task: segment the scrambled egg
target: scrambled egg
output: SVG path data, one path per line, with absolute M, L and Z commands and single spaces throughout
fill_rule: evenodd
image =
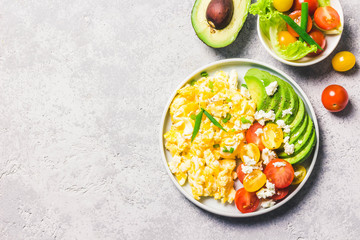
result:
M 221 199 L 222 203 L 233 201 L 235 196 L 234 181 L 237 177 L 234 170 L 236 166 L 236 158 L 238 158 L 241 146 L 245 143 L 245 131 L 253 124 L 256 105 L 250 97 L 248 90 L 244 87 L 238 89 L 237 85 L 238 76 L 236 71 L 231 71 L 230 75 L 222 71 L 218 71 L 214 76 L 202 77 L 197 81 L 187 85 L 179 90 L 170 107 L 170 112 L 172 123 L 171 129 L 164 136 L 166 140 L 166 147 L 170 152 L 173 158 L 169 165 L 170 170 L 174 174 L 181 185 L 185 184 L 187 180 L 191 187 L 194 198 L 199 200 L 201 196 L 211 196 L 217 199 Z M 212 123 L 204 114 L 202 118 L 200 129 L 192 143 L 191 140 L 195 121 L 195 117 L 201 110 L 202 107 L 213 116 L 223 127 L 227 132 L 223 131 Z

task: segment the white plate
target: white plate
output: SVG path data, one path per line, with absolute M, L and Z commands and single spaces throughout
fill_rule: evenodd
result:
M 200 68 L 184 79 L 171 96 L 165 108 L 162 118 L 160 133 L 160 146 L 165 167 L 172 181 L 182 194 L 197 206 L 203 209 L 216 214 L 229 217 L 235 217 L 239 218 L 260 215 L 271 211 L 281 206 L 291 199 L 304 185 L 308 179 L 314 167 L 318 152 L 319 144 L 319 132 L 318 123 L 314 111 L 310 102 L 306 95 L 296 83 L 296 82 L 283 72 L 266 64 L 254 60 L 246 59 L 229 59 L 215 62 Z M 224 205 L 219 201 L 209 197 L 204 197 L 199 201 L 194 199 L 191 192 L 190 186 L 187 182 L 184 186 L 180 186 L 175 177 L 169 170 L 168 165 L 172 158 L 170 153 L 165 148 L 165 140 L 162 136 L 171 128 L 171 120 L 169 112 L 169 108 L 172 101 L 177 94 L 177 90 L 181 88 L 192 79 L 196 79 L 200 78 L 200 72 L 207 71 L 211 75 L 220 69 L 226 72 L 235 69 L 238 73 L 241 80 L 249 68 L 256 68 L 267 71 L 272 74 L 277 76 L 286 81 L 291 85 L 304 102 L 308 113 L 312 119 L 314 123 L 317 139 L 317 141 L 312 159 L 309 159 L 305 162 L 303 164 L 307 170 L 307 175 L 303 181 L 291 194 L 271 208 L 265 209 L 260 208 L 255 212 L 244 214 L 238 211 L 234 204 L 226 204 Z M 241 184 L 237 179 L 235 183 L 235 188 L 238 189 Z M 240 84 L 245 82 L 240 82 Z
M 262 44 L 270 55 L 279 61 L 288 65 L 302 67 L 312 65 L 317 63 L 323 60 L 329 56 L 333 52 L 337 46 L 341 38 L 342 33 L 337 35 L 326 35 L 326 39 L 327 43 L 325 51 L 321 54 L 317 56 L 313 57 L 305 57 L 301 59 L 294 61 L 289 61 L 282 58 L 277 55 L 274 51 L 269 40 L 260 29 L 259 17 L 257 23 L 257 30 L 259 38 Z M 339 0 L 331 0 L 331 6 L 338 12 L 342 26 L 344 27 L 344 17 L 342 8 Z

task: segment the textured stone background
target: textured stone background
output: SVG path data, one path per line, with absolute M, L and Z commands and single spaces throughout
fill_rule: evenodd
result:
M 0 143 L 0 239 L 261 239 L 357 239 L 360 234 L 359 154 L 357 150 L 360 142 L 359 109 L 360 104 L 359 65 L 347 73 L 338 73 L 332 70 L 330 58 L 312 67 L 296 68 L 284 65 L 271 58 L 260 45 L 255 28 L 256 18 L 250 15 L 236 42 L 227 48 L 215 50 L 204 45 L 195 35 L 190 22 L 190 13 L 194 1 L 100 0 L 96 1 L 74 0 L 49 1 L 41 0 L 0 0 Z M 308 95 L 317 113 L 321 130 L 321 149 L 315 171 L 303 190 L 285 206 L 266 216 L 240 220 L 224 218 L 202 211 L 183 197 L 167 176 L 161 159 L 158 138 L 161 114 L 171 93 L 183 78 L 197 68 L 213 61 L 232 57 L 245 57 L 263 61 L 283 70 L 295 79 Z M 359 17 L 360 1 L 342 0 L 346 22 L 342 40 L 336 51 L 351 50 L 359 60 Z M 323 89 L 331 83 L 341 84 L 348 90 L 351 101 L 346 110 L 338 114 L 331 114 L 322 107 L 320 96 Z

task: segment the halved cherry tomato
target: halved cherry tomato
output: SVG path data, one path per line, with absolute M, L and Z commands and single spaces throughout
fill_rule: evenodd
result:
M 324 90 L 321 97 L 322 102 L 325 108 L 331 112 L 338 112 L 342 110 L 347 106 L 348 102 L 348 94 L 346 90 L 342 86 L 333 84 L 335 85 L 330 85 L 324 89 Z
M 318 7 L 319 5 L 317 0 L 295 0 L 293 6 L 293 11 L 296 10 L 301 10 L 301 4 L 304 2 L 308 2 L 308 7 L 309 15 L 312 16 Z
M 295 165 L 297 166 L 294 166 L 294 177 L 293 181 L 291 185 L 296 185 L 302 182 L 306 175 L 306 170 L 303 166 L 299 165 Z
M 271 161 L 270 161 L 268 165 L 266 167 L 264 171 L 264 173 L 269 181 L 276 185 L 274 186 L 279 189 L 285 188 L 289 186 L 292 182 L 294 178 L 294 170 L 291 164 L 284 160 L 280 159 L 275 159 Z M 281 167 L 274 166 L 274 163 L 278 163 L 277 162 L 285 164 L 285 166 L 279 166 Z
M 279 128 L 277 124 L 273 123 L 268 123 L 263 129 L 263 133 L 261 136 L 262 143 L 263 143 L 265 147 L 271 150 L 279 148 L 283 142 L 283 132 L 281 128 Z
M 256 195 L 256 193 L 252 193 L 248 192 L 243 188 L 242 188 L 238 190 L 237 191 L 235 195 L 235 204 L 239 211 L 243 213 L 249 213 L 255 211 L 258 207 L 260 201 L 259 200 Z
M 317 26 L 322 29 L 325 30 L 330 30 L 336 28 L 341 25 L 340 21 L 340 17 L 338 13 L 335 9 L 330 6 L 325 6 L 327 7 L 319 7 L 315 12 L 314 16 L 314 20 Z
M 292 19 L 300 26 L 301 26 L 301 12 L 302 11 L 298 10 L 293 12 L 288 16 Z M 287 28 L 289 32 L 289 33 L 295 37 L 299 37 L 299 34 L 292 28 L 287 24 Z M 307 27 L 306 31 L 309 32 L 312 28 L 312 20 L 310 16 L 308 16 L 308 20 Z
M 326 46 L 326 40 L 324 34 L 320 31 L 316 29 L 313 29 L 309 34 L 312 39 L 314 39 L 314 40 L 321 48 L 325 50 Z M 315 52 L 307 54 L 309 55 L 307 56 L 316 56 L 322 53 L 324 51 L 319 49 Z
M 246 175 L 243 181 L 244 188 L 249 192 L 255 192 L 265 185 L 266 181 L 267 180 L 265 175 L 261 170 L 257 169 L 256 169 L 251 172 L 252 173 L 246 174 Z
M 245 177 L 246 174 L 242 171 L 242 166 L 245 164 L 241 163 L 237 168 L 236 172 L 237 174 L 237 176 L 240 182 L 243 183 L 243 181 Z
M 244 156 L 246 156 L 252 159 L 256 162 L 258 162 L 260 158 L 260 151 L 258 147 L 254 143 L 250 143 L 242 146 L 240 150 L 240 157 L 243 162 L 246 163 L 245 159 L 244 161 Z
M 287 31 L 280 31 L 278 34 L 278 39 L 280 46 L 285 47 L 286 47 L 290 44 L 297 41 L 297 39 Z
M 274 194 L 271 198 L 274 200 L 280 200 L 287 196 L 289 192 L 289 187 L 281 189 L 276 189 L 276 191 L 275 196 Z
M 263 126 L 259 123 L 255 123 L 247 130 L 246 135 L 246 141 L 249 143 L 253 143 L 257 145 L 260 151 L 261 151 L 265 148 L 261 140 L 260 134 L 259 136 L 255 133 L 259 128 L 263 128 Z

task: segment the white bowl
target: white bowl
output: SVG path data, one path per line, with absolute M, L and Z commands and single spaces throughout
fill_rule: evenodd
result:
M 309 178 L 310 175 L 315 165 L 319 147 L 319 129 L 316 116 L 312 106 L 308 98 L 295 81 L 286 74 L 279 70 L 266 64 L 254 60 L 237 58 L 239 59 L 229 59 L 215 62 L 200 68 L 184 79 L 172 94 L 166 106 L 161 120 L 160 139 L 160 146 L 163 162 L 167 172 L 175 185 L 182 194 L 190 201 L 199 207 L 212 213 L 224 216 L 240 218 L 261 215 L 267 213 L 276 209 L 283 205 L 299 192 Z M 238 72 L 239 79 L 243 79 L 243 77 L 249 68 L 259 68 L 279 77 L 290 84 L 298 95 L 304 102 L 307 112 L 313 121 L 316 133 L 317 141 L 315 148 L 314 148 L 312 157 L 301 164 L 307 169 L 307 174 L 304 180 L 297 186 L 295 190 L 284 199 L 272 207 L 267 209 L 263 209 L 261 208 L 254 212 L 244 214 L 238 211 L 234 204 L 227 204 L 223 205 L 219 200 L 207 197 L 208 198 L 203 197 L 198 201 L 193 198 L 190 187 L 188 183 L 183 186 L 179 184 L 174 176 L 169 169 L 168 163 L 172 158 L 171 154 L 165 148 L 165 141 L 163 135 L 170 130 L 171 124 L 171 120 L 169 112 L 169 108 L 172 101 L 176 95 L 178 90 L 186 84 L 192 79 L 196 79 L 200 78 L 200 72 L 207 71 L 210 75 L 219 70 L 223 70 L 227 72 L 234 69 Z M 236 179 L 235 185 L 235 189 L 240 188 L 242 184 Z M 240 85 L 245 82 L 239 80 Z
M 257 26 L 257 30 L 259 38 L 262 44 L 270 55 L 279 61 L 288 65 L 294 66 L 303 67 L 315 64 L 323 60 L 329 56 L 334 50 L 337 46 L 341 38 L 342 33 L 337 35 L 326 35 L 326 39 L 327 43 L 325 51 L 321 54 L 317 56 L 313 57 L 305 57 L 301 59 L 294 61 L 285 60 L 277 55 L 274 51 L 271 45 L 269 40 L 260 29 L 260 23 L 258 17 Z M 339 0 L 331 0 L 331 6 L 338 12 L 342 26 L 344 26 L 344 17 L 342 8 Z

